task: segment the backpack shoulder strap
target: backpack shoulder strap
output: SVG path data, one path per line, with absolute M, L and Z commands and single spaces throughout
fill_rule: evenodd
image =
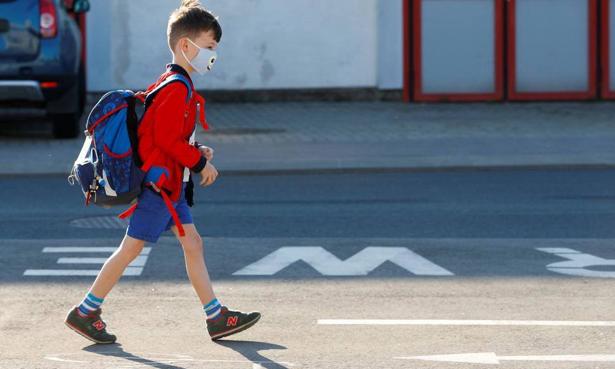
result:
M 171 84 L 176 82 L 180 82 L 184 84 L 187 89 L 188 93 L 186 100 L 186 104 L 192 97 L 192 88 L 191 84 L 185 76 L 179 73 L 174 73 L 166 78 L 163 82 L 150 92 L 146 94 L 145 103 L 145 107 L 146 109 L 152 104 L 155 97 L 159 92 L 167 86 Z

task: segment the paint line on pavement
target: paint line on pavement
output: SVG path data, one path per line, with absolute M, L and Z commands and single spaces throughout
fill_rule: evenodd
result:
M 59 258 L 57 262 L 59 264 L 104 264 L 109 258 L 92 258 L 70 257 L 65 257 L 63 258 Z M 138 256 L 128 265 L 134 267 L 144 267 L 147 261 L 147 256 Z
M 582 252 L 573 249 L 567 248 L 537 248 L 537 250 L 542 251 L 547 253 L 558 254 L 579 254 Z
M 80 353 L 50 354 L 45 356 L 44 359 L 57 362 L 88 364 L 96 364 L 115 368 L 124 367 L 141 367 L 146 364 L 150 364 L 154 361 L 161 365 L 172 365 L 176 363 L 181 363 L 234 364 L 245 364 L 253 369 L 262 369 L 275 366 L 276 367 L 282 366 L 291 367 L 297 366 L 291 362 L 279 362 L 268 360 L 249 360 L 211 359 L 204 359 L 194 358 L 188 355 L 182 354 L 174 354 L 170 353 L 166 354 L 138 353 L 122 353 L 101 351 L 97 354 L 112 355 L 112 358 L 97 358 Z M 127 359 L 138 363 L 137 364 L 122 362 Z
M 41 251 L 44 253 L 112 253 L 116 251 L 118 247 L 46 247 Z M 149 255 L 151 251 L 151 247 L 144 247 L 139 255 Z
M 429 326 L 550 326 L 595 327 L 606 327 L 615 326 L 615 321 L 555 321 L 533 320 L 397 320 L 375 319 L 321 319 L 317 321 L 317 325 L 372 325 L 376 326 L 389 325 Z
M 22 276 L 46 276 L 50 277 L 73 276 L 97 276 L 100 269 L 27 269 Z M 116 251 L 117 247 L 45 247 L 42 252 L 47 253 L 112 253 Z M 123 272 L 123 276 L 140 276 L 147 262 L 152 247 L 143 247 L 141 254 L 134 259 Z M 57 260 L 57 264 L 68 265 L 66 264 L 81 265 L 104 264 L 108 258 L 100 257 L 62 257 Z
M 29 269 L 24 272 L 23 276 L 97 276 L 100 271 L 97 269 L 93 270 L 89 270 L 81 269 L 83 270 L 60 269 Z
M 118 247 L 45 247 L 42 252 L 45 253 L 88 253 L 103 252 L 110 253 L 114 252 Z
M 23 276 L 48 276 L 52 277 L 71 276 L 97 276 L 99 272 L 99 269 L 27 269 L 23 274 Z M 140 276 L 143 271 L 143 267 L 137 267 L 129 266 L 123 271 L 123 276 Z
M 59 264 L 104 264 L 107 259 L 108 258 L 90 258 L 70 257 L 66 257 L 64 258 L 59 258 L 57 262 Z
M 321 274 L 327 276 L 365 276 L 378 267 L 386 262 L 391 262 L 416 275 L 429 276 L 453 276 L 453 273 L 421 256 L 406 247 L 367 247 L 345 260 L 342 260 L 321 246 L 286 246 L 279 249 L 259 260 L 232 274 L 236 276 L 272 276 L 300 260 L 308 264 Z
M 495 353 L 491 352 L 485 353 L 450 354 L 444 355 L 419 356 L 409 357 L 396 357 L 393 359 L 402 360 L 416 360 L 438 362 L 460 363 L 485 364 L 497 365 L 504 361 L 523 361 L 546 362 L 615 362 L 615 355 L 611 354 L 597 355 L 545 355 L 505 356 L 499 356 Z

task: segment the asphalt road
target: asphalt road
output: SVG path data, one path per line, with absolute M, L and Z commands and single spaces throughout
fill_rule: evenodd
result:
M 69 187 L 64 177 L 0 177 L 0 368 L 453 368 L 492 367 L 497 359 L 503 368 L 615 368 L 615 290 L 611 287 L 615 272 L 614 232 L 615 170 L 503 170 L 491 171 L 414 172 L 224 176 L 212 187 L 198 190 L 193 215 L 206 243 L 206 258 L 220 299 L 235 308 L 261 310 L 264 319 L 254 328 L 218 345 L 210 342 L 205 334 L 203 314 L 186 278 L 180 249 L 170 233 L 147 249 L 105 301 L 105 319 L 122 344 L 102 347 L 92 346 L 61 324 L 67 310 L 81 299 L 103 259 L 116 247 L 125 232 L 124 225 L 113 217 L 123 209 L 84 208 L 78 189 Z M 437 355 L 475 353 L 451 358 Z
M 471 238 L 609 238 L 615 236 L 615 185 L 615 170 L 532 171 L 511 170 L 507 171 L 481 171 L 394 173 L 380 173 L 244 176 L 226 176 L 223 172 L 215 186 L 197 189 L 195 206 L 192 212 L 201 233 L 209 237 L 255 237 L 259 238 L 298 237 Z M 45 238 L 117 237 L 123 235 L 123 230 L 94 229 L 80 230 L 70 226 L 71 221 L 84 218 L 116 215 L 124 209 L 105 209 L 83 206 L 83 199 L 77 187 L 70 187 L 63 176 L 0 176 L 0 231 L 3 238 Z

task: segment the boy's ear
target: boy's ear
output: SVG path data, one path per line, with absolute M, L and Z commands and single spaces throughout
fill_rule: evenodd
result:
M 179 40 L 179 43 L 182 51 L 187 52 L 188 50 L 188 42 L 186 37 L 184 37 Z
M 173 52 L 175 53 L 179 53 L 183 50 L 185 52 L 189 51 L 188 50 L 186 38 L 180 38 L 176 43 Z

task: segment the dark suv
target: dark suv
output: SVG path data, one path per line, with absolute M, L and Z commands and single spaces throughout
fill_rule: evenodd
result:
M 53 123 L 53 133 L 56 138 L 67 138 L 76 137 L 81 131 L 79 122 L 85 102 L 86 82 L 82 36 L 85 17 L 83 13 L 90 9 L 88 0 L 0 0 L 0 119 L 18 119 L 47 116 Z

